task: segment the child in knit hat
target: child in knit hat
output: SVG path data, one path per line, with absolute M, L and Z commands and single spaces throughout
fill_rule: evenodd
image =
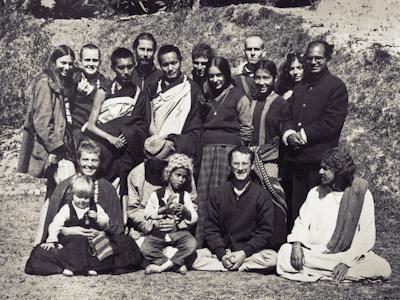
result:
M 146 236 L 141 248 L 142 254 L 151 264 L 146 267 L 145 274 L 160 273 L 172 268 L 182 274 L 186 274 L 187 269 L 185 265 L 185 260 L 195 252 L 197 244 L 195 239 L 187 229 L 189 225 L 197 223 L 198 216 L 191 200 L 190 192 L 193 167 L 191 159 L 183 154 L 177 153 L 169 156 L 168 165 L 164 168 L 163 178 L 166 185 L 152 193 L 146 205 L 144 213 L 146 219 L 159 220 L 167 218 L 173 219 L 176 225 L 176 229 L 170 232 L 162 231 L 158 226 L 159 222 L 154 222 L 153 228 L 150 235 Z M 179 250 L 170 259 L 163 254 L 163 249 L 168 246 L 173 246 Z

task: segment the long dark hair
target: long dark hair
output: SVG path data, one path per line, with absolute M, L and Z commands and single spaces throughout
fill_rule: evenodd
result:
M 207 85 L 205 93 L 207 99 L 212 99 L 213 97 L 213 92 L 208 82 L 208 72 L 210 68 L 214 66 L 215 67 L 219 69 L 223 75 L 225 79 L 225 83 L 223 89 L 221 90 L 225 90 L 231 83 L 232 79 L 231 71 L 229 63 L 226 59 L 222 57 L 217 56 L 215 57 L 214 57 L 208 61 L 206 74 L 207 78 Z
M 70 77 L 66 78 L 62 78 L 56 68 L 56 60 L 61 57 L 67 55 L 71 56 L 72 60 L 75 61 L 75 55 L 72 49 L 68 46 L 63 44 L 58 46 L 53 50 L 48 59 L 43 71 L 46 74 L 51 78 L 60 90 L 62 94 L 67 94 L 70 92 L 72 84 L 72 71 Z
M 273 78 L 273 82 L 271 87 L 269 90 L 268 95 L 270 94 L 273 89 L 274 91 L 275 84 L 275 80 L 277 76 L 277 68 L 274 62 L 270 60 L 265 59 L 261 59 L 255 66 L 254 71 L 255 74 L 258 70 L 264 70 L 270 74 Z M 257 95 L 259 94 L 257 91 Z
M 298 52 L 294 52 L 287 54 L 287 56 L 285 61 L 281 66 L 280 71 L 277 82 L 275 91 L 279 94 L 282 95 L 289 90 L 293 89 L 295 83 L 291 76 L 290 76 L 289 72 L 291 64 L 296 60 L 303 66 L 304 73 L 303 78 L 308 71 L 309 67 L 305 57 L 302 53 Z

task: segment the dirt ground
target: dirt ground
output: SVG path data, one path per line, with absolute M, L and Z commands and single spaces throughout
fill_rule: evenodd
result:
M 44 197 L 45 186 L 43 181 L 15 174 L 15 170 L 21 134 L 19 130 L 0 133 L 0 295 L 0 299 L 202 299 L 384 299 L 400 299 L 400 247 L 398 242 L 399 222 L 398 199 L 381 198 L 376 204 L 377 242 L 375 252 L 388 259 L 392 266 L 393 274 L 388 282 L 345 284 L 336 285 L 329 282 L 323 282 L 310 284 L 291 282 L 272 275 L 267 276 L 256 274 L 189 272 L 186 276 L 171 273 L 160 275 L 146 276 L 141 271 L 130 274 L 115 276 L 80 277 L 66 278 L 60 275 L 47 277 L 37 277 L 24 274 L 24 266 L 32 246 L 34 232 L 37 226 L 40 207 Z M 304 25 L 314 35 L 328 33 L 328 38 L 342 47 L 351 42 L 354 52 L 374 43 L 380 43 L 394 53 L 400 53 L 400 0 L 376 1 L 360 0 L 356 1 L 328 0 L 322 2 L 316 11 L 307 8 L 295 9 L 275 9 L 276 11 L 301 16 L 307 21 Z M 60 21 L 50 25 L 55 32 L 53 39 L 54 43 L 62 42 L 66 35 L 73 35 L 67 23 L 76 21 Z M 99 26 L 85 19 L 81 26 Z M 354 124 L 347 124 L 345 135 L 349 133 Z M 100 21 L 106 23 L 110 21 Z

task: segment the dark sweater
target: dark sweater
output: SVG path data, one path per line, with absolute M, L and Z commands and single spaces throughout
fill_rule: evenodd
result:
M 269 194 L 261 187 L 254 183 L 250 183 L 246 190 L 238 199 L 234 191 L 231 183 L 227 182 L 212 190 L 209 197 L 210 203 L 209 212 L 205 226 L 205 234 L 207 243 L 211 251 L 216 254 L 219 260 L 225 253 L 225 249 L 229 249 L 233 251 L 243 250 L 247 257 L 268 247 L 273 230 L 274 216 L 274 212 L 273 203 Z
M 329 149 L 337 146 L 347 113 L 348 103 L 348 94 L 347 89 L 342 80 L 332 74 L 327 70 L 308 78 L 297 84 L 294 89 L 293 95 L 289 100 L 288 108 L 284 114 L 282 135 L 287 130 L 292 129 L 297 131 L 304 127 L 307 138 L 307 144 L 298 150 L 293 150 L 288 147 L 286 149 L 284 158 L 289 161 L 303 163 L 319 163 L 324 152 Z
M 149 71 L 142 71 L 138 69 L 138 67 L 135 68 L 132 77 L 132 83 L 137 86 L 142 90 L 140 91 L 145 91 L 148 86 L 153 83 L 158 81 L 163 75 L 163 72 L 157 68 L 153 65 L 152 68 L 149 68 Z

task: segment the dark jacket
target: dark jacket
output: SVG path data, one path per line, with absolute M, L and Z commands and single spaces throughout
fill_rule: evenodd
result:
M 163 73 L 160 69 L 156 68 L 153 64 L 153 68 L 147 74 L 141 73 L 137 67 L 134 70 L 132 77 L 132 83 L 137 86 L 143 91 L 151 84 L 158 81 L 163 75 Z
M 23 135 L 17 171 L 23 173 L 28 173 L 36 177 L 44 177 L 45 170 L 48 164 L 48 155 L 66 144 L 66 122 L 64 102 L 60 89 L 52 79 L 47 74 L 41 74 L 35 80 L 31 91 L 30 100 L 23 130 Z
M 287 147 L 284 156 L 285 160 L 303 163 L 319 163 L 324 152 L 329 149 L 337 146 L 347 113 L 348 103 L 348 94 L 347 89 L 342 80 L 331 74 L 328 69 L 312 77 L 307 78 L 295 86 L 293 95 L 289 100 L 289 104 L 284 116 L 282 135 L 287 130 L 292 129 L 296 131 L 304 128 L 307 138 L 307 144 L 298 150 L 293 150 Z
M 231 183 L 227 182 L 212 190 L 209 197 L 210 203 L 209 211 L 205 226 L 205 234 L 207 243 L 211 251 L 216 254 L 219 259 L 225 254 L 225 249 L 229 249 L 233 251 L 243 250 L 247 257 L 268 247 L 273 232 L 274 216 L 274 209 L 270 194 L 260 186 L 254 183 L 250 183 L 246 190 L 238 199 L 234 191 Z

